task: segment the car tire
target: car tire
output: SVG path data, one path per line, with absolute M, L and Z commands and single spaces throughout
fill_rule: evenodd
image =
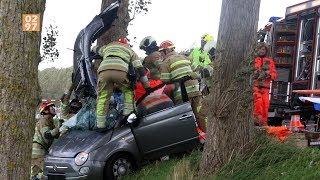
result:
M 104 180 L 113 180 L 117 179 L 122 176 L 124 176 L 131 173 L 135 168 L 135 164 L 132 157 L 129 155 L 125 153 L 120 153 L 112 156 L 107 162 L 105 168 L 105 173 Z

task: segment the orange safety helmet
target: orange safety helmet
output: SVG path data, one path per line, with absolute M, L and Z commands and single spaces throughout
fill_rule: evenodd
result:
M 41 114 L 45 113 L 44 112 L 45 109 L 46 111 L 46 108 L 52 106 L 56 106 L 50 101 L 52 100 L 47 100 L 47 101 L 41 104 L 39 108 L 40 115 Z
M 151 74 L 149 69 L 145 67 L 144 67 L 146 74 L 146 75 L 148 79 L 151 78 Z
M 118 41 L 118 42 L 128 45 L 129 43 L 128 39 L 126 38 L 120 38 Z
M 161 51 L 165 49 L 171 49 L 176 47 L 174 45 L 171 41 L 167 40 L 165 41 L 164 41 L 160 44 L 159 51 Z

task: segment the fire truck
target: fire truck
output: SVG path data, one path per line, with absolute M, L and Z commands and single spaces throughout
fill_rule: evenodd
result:
M 279 78 L 272 82 L 270 89 L 270 98 L 269 123 L 276 125 L 289 118 L 294 114 L 299 114 L 302 121 L 315 121 L 318 119 L 317 114 L 320 114 L 313 107 L 311 104 L 301 102 L 298 97 L 301 95 L 293 93 L 297 90 L 313 90 L 320 89 L 320 4 L 320 0 L 309 0 L 286 8 L 285 17 L 281 19 L 271 18 L 271 23 L 265 26 L 263 32 L 267 35 L 263 39 L 269 46 L 269 56 L 274 59 Z M 302 95 L 313 97 L 318 95 L 316 94 L 310 94 L 308 95 Z

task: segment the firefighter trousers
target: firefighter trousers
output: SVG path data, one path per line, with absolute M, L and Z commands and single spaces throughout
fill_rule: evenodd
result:
M 31 161 L 31 178 L 34 177 L 36 177 L 41 180 L 44 179 L 43 174 L 43 173 L 44 157 L 33 157 Z
M 96 112 L 97 118 L 96 120 L 97 128 L 106 128 L 108 123 L 106 119 L 108 111 L 109 111 L 109 103 L 110 99 L 115 87 L 119 88 L 122 92 L 124 94 L 125 100 L 123 115 L 128 115 L 132 112 L 134 108 L 133 101 L 133 92 L 130 88 L 130 84 L 129 80 L 127 76 L 127 72 L 116 70 L 106 70 L 104 71 L 100 71 L 98 75 L 97 92 L 98 92 L 97 103 L 97 107 Z
M 254 117 L 262 123 L 258 123 L 263 126 L 267 125 L 268 115 L 268 110 L 270 105 L 269 96 L 269 89 L 267 88 L 260 88 L 254 87 Z

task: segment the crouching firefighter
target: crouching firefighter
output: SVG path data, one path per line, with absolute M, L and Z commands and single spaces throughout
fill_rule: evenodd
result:
M 161 43 L 159 51 L 163 54 L 164 60 L 162 64 L 160 69 L 161 75 L 161 80 L 165 82 L 178 82 L 173 93 L 175 103 L 178 104 L 183 102 L 190 101 L 193 111 L 196 117 L 197 122 L 199 127 L 202 131 L 206 132 L 205 115 L 201 109 L 201 105 L 202 95 L 199 89 L 199 84 L 197 79 L 197 75 L 194 71 L 197 69 L 197 65 L 193 64 L 188 58 L 175 52 L 174 50 L 175 46 L 171 41 L 165 41 Z
M 122 38 L 117 41 L 112 42 L 107 45 L 100 47 L 102 48 L 97 47 L 92 50 L 99 54 L 103 59 L 98 69 L 98 73 L 97 92 L 98 93 L 96 115 L 97 115 L 96 124 L 98 129 L 104 129 L 113 127 L 115 122 L 107 122 L 107 115 L 109 108 L 109 101 L 113 92 L 115 87 L 119 88 L 125 96 L 125 100 L 123 114 L 125 116 L 129 115 L 134 109 L 134 88 L 136 76 L 138 76 L 139 74 L 140 79 L 139 79 L 143 86 L 147 91 L 151 91 L 151 89 L 144 69 L 140 60 L 134 51 L 129 47 L 128 41 L 126 38 Z M 135 72 L 139 73 L 136 75 Z
M 31 176 L 33 180 L 39 179 L 43 179 L 43 166 L 44 158 L 47 153 L 49 148 L 53 142 L 54 139 L 59 137 L 59 127 L 55 127 L 53 122 L 53 118 L 56 114 L 55 109 L 55 105 L 49 100 L 48 100 L 41 105 L 39 109 L 40 113 L 42 116 L 36 124 L 34 137 L 33 138 L 32 152 L 31 169 Z

